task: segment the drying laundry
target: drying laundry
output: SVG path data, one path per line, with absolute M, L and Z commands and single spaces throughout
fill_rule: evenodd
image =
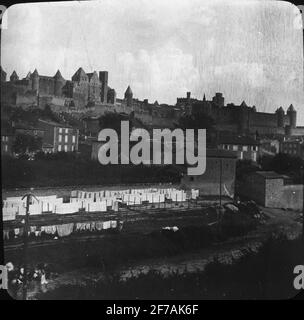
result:
M 69 236 L 73 231 L 74 225 L 74 223 L 69 223 L 67 224 L 57 225 L 56 227 L 58 236 L 61 237 Z

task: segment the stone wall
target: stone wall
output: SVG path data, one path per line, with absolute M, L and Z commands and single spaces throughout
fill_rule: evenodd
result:
M 237 190 L 238 194 L 247 198 L 253 200 L 259 204 L 271 208 L 281 208 L 297 210 L 302 210 L 303 206 L 303 185 L 288 184 L 284 184 L 284 179 L 280 177 L 273 179 L 268 179 L 258 174 L 254 173 L 244 177 L 244 181 L 238 181 L 238 185 Z

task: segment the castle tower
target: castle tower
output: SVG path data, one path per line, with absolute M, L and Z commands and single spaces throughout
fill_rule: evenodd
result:
M 213 111 L 212 106 L 210 102 L 206 100 L 206 98 L 205 93 L 203 97 L 202 107 L 200 111 L 201 112 L 204 114 L 206 114 L 213 117 L 217 116 L 211 111 Z
M 289 123 L 291 128 L 295 128 L 296 127 L 297 113 L 292 104 L 288 107 L 287 114 L 289 118 Z
M 101 83 L 101 93 L 100 95 L 102 104 L 103 103 L 107 103 L 108 85 L 108 71 L 100 71 L 99 74 L 99 79 Z
M 212 99 L 212 102 L 217 106 L 221 108 L 222 107 L 224 106 L 224 98 L 222 93 L 219 92 L 218 91 Z
M 241 105 L 240 106 L 239 117 L 239 121 L 238 125 L 239 133 L 243 134 L 248 132 L 249 128 L 250 118 L 248 110 L 249 110 L 248 106 L 245 101 L 242 101 Z
M 125 92 L 124 97 L 127 103 L 127 107 L 132 107 L 133 101 L 133 94 L 131 89 L 129 85 L 127 89 Z
M 39 92 L 39 75 L 37 70 L 36 68 L 31 76 L 32 82 L 32 90 L 37 91 L 38 94 Z
M 6 80 L 7 73 L 3 70 L 1 66 L 0 65 L 1 71 L 1 82 L 5 82 Z
M 54 95 L 57 96 L 62 96 L 62 89 L 65 83 L 65 79 L 62 76 L 59 70 L 58 70 L 55 75 L 54 78 Z
M 107 102 L 111 104 L 116 104 L 116 93 L 115 89 L 110 88 L 108 89 L 107 98 Z
M 16 72 L 17 71 L 13 71 L 13 72 L 10 77 L 10 81 L 12 82 L 20 80 L 19 79 L 19 78 Z
M 282 107 L 281 107 L 276 110 L 277 118 L 277 126 L 280 128 L 284 127 L 284 119 L 285 113 Z
M 191 92 L 187 92 L 187 104 L 190 105 L 191 99 Z

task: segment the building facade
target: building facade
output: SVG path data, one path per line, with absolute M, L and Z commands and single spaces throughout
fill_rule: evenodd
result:
M 200 189 L 200 195 L 211 196 L 220 196 L 226 197 L 233 198 L 235 193 L 235 184 L 236 164 L 237 158 L 235 153 L 229 151 L 212 149 L 207 149 L 206 154 L 206 169 L 205 173 L 201 175 L 193 176 L 184 175 L 181 180 L 181 187 L 187 189 Z
M 256 162 L 258 158 L 259 152 L 259 147 L 260 143 L 252 137 L 248 136 L 227 136 L 223 135 L 219 138 L 218 147 L 218 148 L 224 150 L 234 152 L 239 160 L 250 160 Z
M 1 130 L 1 155 L 4 156 L 13 156 L 13 149 L 14 137 L 13 133 L 8 130 L 4 128 L 2 129 Z
M 304 143 L 303 139 L 297 138 L 299 139 L 289 139 L 285 140 L 280 143 L 280 152 L 286 154 L 291 155 L 289 156 L 299 157 L 303 159 L 304 159 Z
M 271 208 L 281 208 L 297 210 L 302 210 L 303 204 L 303 185 L 299 185 L 287 183 L 288 177 L 276 173 L 272 171 L 259 171 L 249 174 L 244 177 L 242 183 L 238 184 L 238 194 L 242 196 L 253 200 L 263 206 Z
M 44 135 L 43 142 L 46 151 L 46 148 L 49 153 L 52 145 L 52 152 L 56 153 L 57 152 L 71 152 L 78 151 L 79 135 L 79 130 L 66 125 L 60 124 L 55 122 L 38 119 L 38 127 L 44 130 L 45 134 Z

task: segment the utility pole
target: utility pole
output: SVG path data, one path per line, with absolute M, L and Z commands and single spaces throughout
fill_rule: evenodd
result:
M 219 197 L 220 207 L 222 204 L 222 158 L 220 158 L 220 171 L 219 169 L 220 173 L 219 186 Z
M 304 169 L 302 164 L 301 169 L 302 185 L 302 238 L 304 244 Z
M 26 199 L 26 212 L 24 226 L 24 270 L 23 289 L 23 300 L 27 300 L 27 268 L 28 248 L 28 242 L 29 222 L 29 207 L 31 203 L 31 198 L 34 197 L 38 202 L 38 199 L 32 194 L 27 194 L 23 196 L 22 201 L 25 197 Z

